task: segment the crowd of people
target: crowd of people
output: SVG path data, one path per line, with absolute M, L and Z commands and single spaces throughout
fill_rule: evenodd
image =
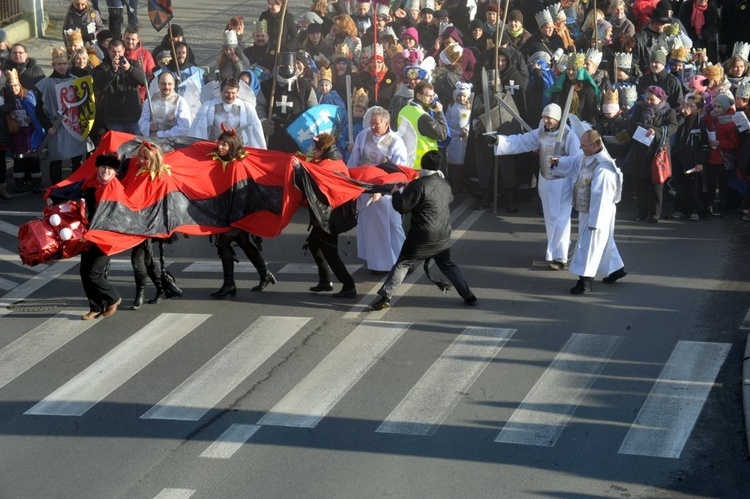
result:
M 272 0 L 251 24 L 240 14 L 229 19 L 210 71 L 197 65 L 185 30 L 173 23 L 158 46 L 149 51 L 140 41 L 137 14 L 126 1 L 109 3 L 107 30 L 95 3 L 73 0 L 63 26 L 64 47 L 54 50 L 48 77 L 20 43 L 9 43 L 0 33 L 0 60 L 3 65 L 0 146 L 14 157 L 13 176 L 16 191 L 41 189 L 42 175 L 37 150 L 47 146 L 51 182 L 60 181 L 62 161 L 69 159 L 74 170 L 108 129 L 152 137 L 191 136 L 214 141 L 233 128 L 245 146 L 295 153 L 299 148 L 286 129 L 300 114 L 320 103 L 340 106 L 351 118 L 335 133 L 337 154 L 350 166 L 390 162 L 419 169 L 430 151 L 440 152 L 439 169 L 455 193 L 472 192 L 479 210 L 497 199 L 493 185 L 497 180 L 502 207 L 510 213 L 536 189 L 541 199 L 548 239 L 545 259 L 553 271 L 568 267 L 571 207 L 577 203 L 576 176 L 554 172 L 559 156 L 578 156 L 584 144 L 578 139 L 587 128 L 597 131 L 596 142 L 623 174 L 622 195 L 637 198 L 635 219 L 657 224 L 664 217 L 694 221 L 737 213 L 744 220 L 750 220 L 746 175 L 750 160 L 750 144 L 747 119 L 750 96 L 750 7 L 745 0 L 564 0 L 404 0 L 386 5 L 370 1 L 314 0 L 307 11 L 293 13 L 282 0 Z M 366 194 L 359 200 L 358 253 L 372 272 L 392 272 L 406 239 L 397 195 Z M 65 82 L 91 75 L 96 116 L 88 134 L 76 134 L 59 119 L 68 112 L 56 90 Z M 652 180 L 651 165 L 662 143 L 671 151 L 672 178 L 665 182 Z M 215 295 L 232 295 L 235 286 L 225 273 L 225 284 Z M 276 280 L 259 265 L 262 288 Z M 331 288 L 328 274 L 322 273 L 317 292 Z M 4 168 L 0 175 L 0 197 L 8 197 Z M 347 296 L 355 288 L 344 275 Z M 123 31 L 123 9 L 128 11 L 128 22 Z

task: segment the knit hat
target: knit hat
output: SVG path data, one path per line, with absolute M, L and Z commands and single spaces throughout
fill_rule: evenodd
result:
M 314 23 L 310 24 L 309 24 L 306 30 L 306 33 L 309 34 L 321 33 L 322 35 L 322 24 Z
M 184 36 L 184 31 L 182 27 L 176 24 L 172 24 L 171 27 L 171 32 L 173 37 L 182 36 Z
M 650 93 L 658 98 L 662 101 L 666 100 L 667 98 L 667 94 L 662 88 L 655 85 L 651 85 L 646 89 L 646 93 Z
M 112 32 L 108 30 L 105 29 L 96 34 L 96 39 L 99 44 L 100 44 L 105 41 L 105 40 L 114 38 L 114 36 Z
M 405 36 L 409 36 L 414 39 L 416 43 L 419 43 L 419 35 L 417 29 L 413 27 L 410 27 L 405 30 L 404 31 L 402 35 L 402 40 Z
M 463 54 L 463 48 L 457 43 L 450 43 L 440 54 L 440 60 L 443 64 L 448 65 L 455 65 L 460 59 Z
M 481 29 L 484 31 L 485 27 L 485 23 L 480 20 L 476 18 L 469 24 L 469 29 L 472 30 L 477 29 Z
M 562 116 L 562 111 L 559 105 L 554 103 L 550 103 L 543 109 L 542 116 L 549 117 L 559 121 Z
M 519 10 L 511 10 L 510 12 L 509 10 L 507 21 L 509 22 L 513 21 L 517 21 L 523 24 L 523 15 L 521 11 Z
M 667 59 L 666 53 L 663 51 L 659 49 L 652 51 L 650 58 L 650 62 L 657 62 L 666 65 Z
M 725 94 L 720 94 L 714 98 L 712 103 L 717 104 L 725 111 L 729 110 L 734 104 L 735 102 L 733 98 Z
M 453 94 L 454 99 L 459 95 L 463 94 L 464 95 L 470 95 L 472 90 L 472 83 L 458 82 L 455 87 Z
M 442 154 L 437 150 L 430 150 L 423 155 L 421 159 L 421 169 L 426 170 L 431 170 L 435 171 L 439 170 L 442 160 Z

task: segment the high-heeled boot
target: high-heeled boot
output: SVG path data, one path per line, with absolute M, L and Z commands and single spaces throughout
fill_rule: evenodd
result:
M 130 308 L 133 310 L 138 310 L 143 305 L 145 297 L 145 284 L 136 283 L 136 292 L 134 300 Z
M 155 266 L 147 266 L 147 273 L 150 278 L 156 289 L 156 293 L 154 297 L 147 302 L 150 304 L 157 304 L 166 299 L 160 276 L 156 272 Z
M 220 289 L 213 293 L 210 295 L 215 298 L 223 298 L 228 295 L 232 296 L 236 296 L 236 285 L 233 277 L 234 261 L 231 257 L 229 258 L 221 258 L 224 277 L 224 282 Z
M 276 284 L 277 280 L 271 272 L 266 269 L 265 273 L 261 274 L 259 285 L 255 286 L 251 290 L 255 292 L 263 291 L 269 284 Z

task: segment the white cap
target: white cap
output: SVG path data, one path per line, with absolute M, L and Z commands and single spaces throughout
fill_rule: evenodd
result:
M 550 103 L 543 109 L 542 114 L 543 117 L 546 116 L 560 121 L 562 116 L 562 111 L 559 105 L 554 103 Z

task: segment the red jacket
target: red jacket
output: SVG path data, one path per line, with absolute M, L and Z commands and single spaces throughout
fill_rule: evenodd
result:
M 719 147 L 716 149 L 709 149 L 709 153 L 707 159 L 708 164 L 720 165 L 725 164 L 721 153 L 734 152 L 738 150 L 740 142 L 739 133 L 731 117 L 735 112 L 734 108 L 730 108 L 725 115 L 719 117 L 709 114 L 706 117 L 706 127 L 709 132 L 716 131 L 716 137 L 719 142 Z
M 145 74 L 147 82 L 151 80 L 153 76 L 153 71 L 157 68 L 150 52 L 143 47 L 142 43 L 139 42 L 138 46 L 134 50 L 125 50 L 125 55 L 129 60 L 137 61 L 141 64 Z M 141 98 L 142 103 L 146 98 L 146 93 L 147 87 L 139 86 L 139 91 Z

